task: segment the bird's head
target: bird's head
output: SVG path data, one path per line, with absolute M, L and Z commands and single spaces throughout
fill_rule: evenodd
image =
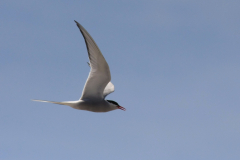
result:
M 110 104 L 118 108 L 119 109 L 126 111 L 126 109 L 118 104 L 118 103 L 112 100 L 107 100 Z

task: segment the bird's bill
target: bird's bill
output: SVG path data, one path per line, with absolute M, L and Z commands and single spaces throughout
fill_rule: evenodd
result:
M 126 111 L 126 109 L 125 108 L 121 106 L 117 106 L 119 110 L 120 109 Z

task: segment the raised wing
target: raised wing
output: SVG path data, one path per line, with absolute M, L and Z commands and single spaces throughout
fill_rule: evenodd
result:
M 113 92 L 114 92 L 114 86 L 110 81 L 105 88 L 103 94 L 104 98 L 109 94 Z
M 111 93 L 114 92 L 114 87 L 113 83 L 109 82 L 105 88 L 103 92 L 103 96 L 104 98 Z M 90 63 L 88 62 L 87 62 L 89 66 L 90 68 Z
M 105 88 L 110 81 L 111 80 L 111 76 L 108 64 L 107 63 L 100 50 L 93 39 L 87 31 L 76 21 L 75 21 L 83 36 L 86 44 L 87 49 L 90 62 L 90 65 L 91 69 L 87 80 L 84 87 L 81 98 L 79 99 L 92 99 L 90 98 L 99 99 L 103 99 L 104 97 L 103 92 Z

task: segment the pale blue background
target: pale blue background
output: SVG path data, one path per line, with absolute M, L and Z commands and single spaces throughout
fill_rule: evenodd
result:
M 73 160 L 77 159 L 88 160 L 221 160 L 240 160 L 240 155 L 240 10 L 240 0 L 234 0 L 131 0 L 74 1 L 52 0 L 1 0 L 0 5 L 0 151 L 0 160 Z M 112 75 L 112 81 L 115 86 L 115 92 L 106 98 L 114 100 L 127 109 L 126 112 L 119 110 L 106 113 L 95 113 L 76 110 L 66 106 L 34 102 L 29 99 L 40 99 L 57 101 L 78 100 L 89 72 L 87 52 L 83 37 L 74 22 L 76 20 L 82 24 L 95 40 L 109 64 Z

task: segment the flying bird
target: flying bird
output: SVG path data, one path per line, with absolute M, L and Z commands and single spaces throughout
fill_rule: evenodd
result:
M 83 90 L 82 95 L 79 100 L 75 101 L 67 101 L 59 102 L 40 100 L 33 100 L 33 101 L 53 103 L 55 104 L 66 105 L 71 107 L 75 109 L 90 111 L 95 112 L 106 112 L 111 111 L 116 109 L 120 109 L 125 111 L 126 109 L 118 104 L 118 103 L 112 100 L 105 100 L 106 96 L 111 93 L 114 92 L 114 86 L 111 82 L 111 77 L 110 70 L 108 64 L 102 54 L 100 50 L 95 42 L 88 32 L 86 31 L 82 25 L 80 25 L 76 20 L 75 22 L 76 24 L 82 34 L 85 41 L 88 53 L 89 60 L 90 62 L 88 63 L 91 69 Z

